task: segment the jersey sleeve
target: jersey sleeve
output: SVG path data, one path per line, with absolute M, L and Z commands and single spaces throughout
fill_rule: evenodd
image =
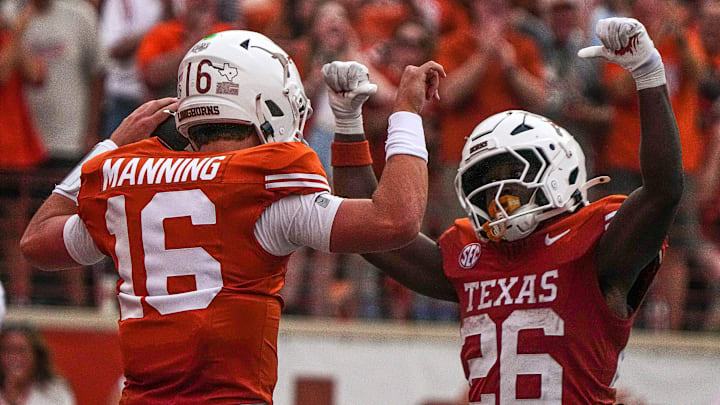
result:
M 85 225 L 77 214 L 70 217 L 65 223 L 63 231 L 63 238 L 66 249 L 68 253 L 75 262 L 82 265 L 93 265 L 106 257 L 97 247 Z
M 612 220 L 616 214 L 621 205 L 627 197 L 616 194 L 615 196 L 610 196 L 600 201 L 603 203 L 601 204 L 600 211 L 603 217 L 602 220 L 604 228 L 603 231 L 607 230 Z
M 343 199 L 325 192 L 304 195 L 292 195 L 275 202 L 265 209 L 255 225 L 254 234 L 258 242 L 267 252 L 277 256 L 289 255 L 298 248 L 305 246 L 324 252 L 330 252 L 330 237 L 335 216 Z
M 286 143 L 279 143 L 275 148 L 267 149 L 268 155 L 265 159 L 264 185 L 265 189 L 282 197 L 293 194 L 309 194 L 319 192 L 330 192 L 331 190 L 327 177 L 316 153 L 310 147 L 298 142 L 290 142 Z

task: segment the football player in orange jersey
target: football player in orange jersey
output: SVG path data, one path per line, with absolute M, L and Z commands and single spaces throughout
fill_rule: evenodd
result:
M 604 176 L 587 182 L 583 151 L 569 133 L 544 117 L 522 111 L 508 111 L 486 118 L 467 138 L 455 183 L 457 195 L 469 218 L 459 219 L 436 242 L 421 234 L 411 245 L 391 252 L 367 254 L 363 257 L 412 290 L 435 298 L 458 302 L 462 320 L 461 335 L 464 341 L 460 357 L 470 386 L 469 401 L 475 404 L 512 404 L 526 402 L 549 404 L 614 404 L 616 371 L 636 313 L 659 265 L 666 235 L 683 191 L 681 149 L 675 119 L 668 96 L 662 60 L 642 24 L 633 19 L 616 18 L 599 21 L 596 32 L 604 45 L 580 50 L 580 57 L 602 57 L 629 70 L 637 83 L 642 131 L 640 159 L 644 184 L 628 196 L 611 196 L 590 204 L 585 193 L 590 186 L 610 180 Z M 337 165 L 334 169 L 334 183 L 337 194 L 355 198 L 371 195 L 376 183 L 370 166 Z M 336 144 L 362 141 L 363 134 L 336 135 Z
M 389 129 L 387 171 L 372 199 L 344 199 L 333 196 L 317 155 L 302 141 L 302 129 L 311 109 L 294 63 L 282 49 L 263 35 L 247 31 L 227 31 L 206 37 L 190 49 L 179 67 L 178 98 L 148 102 L 135 112 L 54 190 L 32 219 L 20 244 L 24 253 L 36 266 L 51 269 L 92 263 L 111 255 L 119 272 L 118 297 L 120 308 L 119 334 L 126 381 L 120 404 L 270 404 L 277 377 L 277 337 L 282 300 L 279 295 L 290 253 L 302 246 L 333 252 L 368 252 L 403 247 L 416 237 L 427 202 L 427 153 L 419 115 L 425 103 L 437 96 L 442 67 L 433 62 L 407 67 L 396 95 L 394 120 Z M 347 62 L 335 77 L 346 85 L 351 82 L 356 91 L 333 94 L 334 109 L 345 114 L 337 118 L 338 131 L 362 128 L 360 106 L 376 89 L 363 65 Z M 189 140 L 189 150 L 171 150 L 156 138 L 145 139 L 161 121 L 166 107 L 174 111 L 177 130 Z M 354 163 L 359 159 L 346 156 L 346 162 Z

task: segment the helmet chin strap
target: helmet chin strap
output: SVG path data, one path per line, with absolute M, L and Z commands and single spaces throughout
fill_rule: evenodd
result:
M 256 115 L 258 120 L 261 124 L 258 129 L 262 135 L 260 140 L 262 144 L 270 142 L 273 138 L 274 134 L 274 130 L 272 126 L 265 116 L 262 110 L 261 102 L 262 94 L 258 94 L 255 101 L 256 105 Z
M 498 242 L 504 238 L 509 227 L 508 224 L 509 220 L 494 224 L 493 223 L 506 218 L 513 213 L 522 209 L 519 197 L 511 195 L 503 195 L 496 199 L 500 202 L 501 207 L 498 207 L 495 199 L 492 200 L 488 206 L 488 214 L 494 221 L 488 221 L 481 227 L 491 241 Z
M 513 214 L 517 216 L 491 226 L 492 222 L 496 222 L 505 218 L 505 214 L 501 212 L 494 216 L 494 221 L 488 221 L 481 227 L 491 241 L 498 242 L 502 240 L 511 241 L 522 239 L 532 233 L 540 222 L 539 217 L 540 215 L 534 212 L 529 212 L 523 216 L 523 212 L 531 211 L 538 207 L 533 202 L 514 209 L 512 213 L 508 211 L 508 215 Z

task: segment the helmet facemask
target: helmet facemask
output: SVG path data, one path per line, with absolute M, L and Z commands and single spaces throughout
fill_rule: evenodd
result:
M 481 230 L 482 236 L 492 241 L 507 240 L 517 240 L 530 234 L 537 226 L 537 213 L 550 207 L 542 187 L 540 180 L 548 165 L 539 151 L 534 149 L 513 150 L 508 147 L 505 152 L 496 153 L 463 168 L 456 178 L 456 188 L 462 192 L 461 203 L 468 213 L 475 229 Z

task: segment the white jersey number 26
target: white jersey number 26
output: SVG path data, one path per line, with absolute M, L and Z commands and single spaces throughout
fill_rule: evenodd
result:
M 542 329 L 546 336 L 562 336 L 564 332 L 564 322 L 550 307 L 540 309 L 515 310 L 501 325 L 501 337 L 502 345 L 498 354 L 497 335 L 497 328 L 494 321 L 486 314 L 472 316 L 464 319 L 461 330 L 461 334 L 464 342 L 479 335 L 481 357 L 467 360 L 469 383 L 474 379 L 486 377 L 499 358 L 500 363 L 499 404 L 562 405 L 562 367 L 547 353 L 526 354 L 517 352 L 519 331 L 530 329 Z M 539 374 L 541 378 L 541 397 L 536 399 L 516 400 L 516 389 L 517 375 Z M 479 402 L 472 402 L 471 405 L 496 405 L 496 394 L 482 394 Z

